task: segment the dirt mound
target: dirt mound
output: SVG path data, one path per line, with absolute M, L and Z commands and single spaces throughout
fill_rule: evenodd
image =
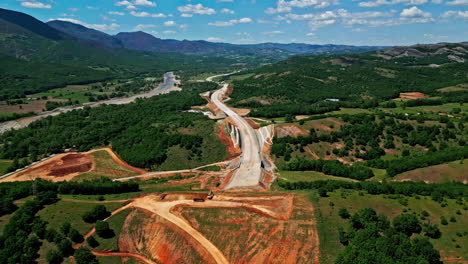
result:
M 279 138 L 285 137 L 288 136 L 296 137 L 299 136 L 307 135 L 307 131 L 302 130 L 302 129 L 295 125 L 284 125 L 286 126 L 281 126 L 275 127 L 275 135 Z
M 61 181 L 70 180 L 81 173 L 90 171 L 93 167 L 93 157 L 87 154 L 71 153 L 64 153 L 32 166 L 26 169 L 1 180 L 2 182 L 21 181 L 27 181 L 38 178 L 54 181 Z
M 215 263 L 209 258 L 204 259 L 194 248 L 198 245 L 190 243 L 190 237 L 181 233 L 168 221 L 161 217 L 144 210 L 138 209 L 131 212 L 126 219 L 119 238 L 119 250 L 143 255 L 159 263 L 170 264 L 193 263 Z
M 62 177 L 70 174 L 84 172 L 91 170 L 93 162 L 91 155 L 81 154 L 70 154 L 61 158 L 62 164 L 57 164 L 50 169 L 48 176 Z
M 264 216 L 241 208 L 184 208 L 181 214 L 193 226 L 211 241 L 223 252 L 230 263 L 318 263 L 319 251 L 319 243 L 314 219 L 313 208 L 307 200 L 298 196 L 295 200 L 296 207 L 288 221 Z M 250 202 L 254 197 L 244 197 L 246 202 Z M 258 196 L 260 201 L 265 197 Z M 235 199 L 243 199 L 241 196 Z
M 417 92 L 409 92 L 407 93 L 400 93 L 400 95 L 399 97 L 403 99 L 415 100 L 418 99 L 426 98 L 426 97 L 423 93 Z

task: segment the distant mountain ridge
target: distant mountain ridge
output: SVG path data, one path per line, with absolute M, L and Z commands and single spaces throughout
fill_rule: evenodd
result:
M 459 43 L 447 43 L 425 44 L 420 44 L 409 46 L 397 46 L 378 52 L 378 56 L 388 59 L 398 58 L 405 57 L 412 57 L 421 58 L 433 56 L 443 56 L 452 61 L 459 62 L 463 62 L 468 61 L 468 43 L 464 42 Z
M 285 44 L 273 43 L 267 43 L 243 45 L 238 45 L 226 43 L 217 43 L 200 40 L 191 41 L 187 40 L 160 39 L 150 34 L 141 31 L 135 32 L 121 32 L 114 36 L 79 25 L 64 21 L 54 20 L 46 23 L 51 27 L 80 39 L 92 40 L 113 48 L 118 47 L 135 50 L 157 52 L 172 52 L 186 54 L 210 56 L 223 56 L 227 57 L 232 56 L 279 56 L 279 58 L 284 58 L 299 54 L 309 54 L 362 53 L 382 49 L 388 47 L 376 46 L 362 46 L 340 45 L 318 45 L 298 43 Z

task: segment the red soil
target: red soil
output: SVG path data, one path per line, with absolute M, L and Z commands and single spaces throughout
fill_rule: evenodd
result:
M 10 176 L 1 180 L 5 182 L 10 181 L 27 181 L 38 178 L 55 181 L 61 181 L 70 180 L 81 173 L 90 171 L 93 167 L 93 157 L 87 154 L 71 153 L 63 153 L 65 154 L 60 154 L 52 158 Z
M 409 92 L 407 93 L 400 93 L 400 98 L 413 100 L 417 99 L 426 98 L 426 97 L 423 93 L 417 92 Z
M 239 147 L 235 147 L 233 142 L 230 137 L 229 137 L 226 135 L 224 126 L 220 125 L 219 127 L 218 125 L 219 133 L 216 133 L 216 135 L 220 140 L 223 144 L 227 146 L 227 150 L 231 157 L 239 155 L 241 150 L 240 151 Z

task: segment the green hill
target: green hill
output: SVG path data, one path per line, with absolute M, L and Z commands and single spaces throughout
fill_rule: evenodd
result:
M 468 63 L 454 62 L 448 54 L 431 54 L 420 57 L 407 57 L 383 58 L 378 54 L 351 55 L 305 56 L 296 57 L 260 68 L 252 71 L 239 73 L 239 75 L 251 74 L 249 78 L 232 82 L 235 86 L 232 103 L 237 106 L 254 108 L 254 115 L 271 117 L 282 116 L 289 114 L 315 114 L 337 109 L 339 107 L 365 107 L 374 106 L 381 102 L 398 96 L 400 92 L 422 92 L 431 95 L 440 95 L 436 90 L 442 88 L 468 82 Z M 325 99 L 337 99 L 341 102 L 326 102 Z M 461 58 L 468 58 L 468 53 L 457 56 Z

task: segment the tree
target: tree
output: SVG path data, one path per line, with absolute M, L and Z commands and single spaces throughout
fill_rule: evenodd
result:
M 82 219 L 86 222 L 89 223 L 93 223 L 97 221 L 98 220 L 102 220 L 110 216 L 112 214 L 111 213 L 107 211 L 106 207 L 102 205 L 97 205 L 90 211 L 86 212 L 82 215 Z
M 64 239 L 56 243 L 56 244 L 59 251 L 63 257 L 67 257 L 71 255 L 73 255 L 74 251 L 71 241 L 68 239 Z
M 93 255 L 89 249 L 90 248 L 84 247 L 79 247 L 75 252 L 74 257 L 77 264 L 99 264 L 99 262 L 96 257 L 97 256 Z
M 394 218 L 393 223 L 393 225 L 396 230 L 405 234 L 410 237 L 413 233 L 420 233 L 422 229 L 421 225 L 418 219 L 415 215 L 411 214 L 403 214 Z
M 441 216 L 440 219 L 442 225 L 448 225 L 447 219 L 443 216 Z
M 423 231 L 425 236 L 435 239 L 437 239 L 441 237 L 441 233 L 438 227 L 438 225 L 434 224 L 426 224 L 424 225 L 423 226 Z
M 97 235 L 103 238 L 110 238 L 114 236 L 115 234 L 113 230 L 111 229 L 110 228 L 108 223 L 106 222 L 101 221 L 97 221 L 95 227 Z
M 63 262 L 63 258 L 61 254 L 58 250 L 51 250 L 47 253 L 46 258 L 47 262 L 50 264 L 61 264 Z
M 89 236 L 86 240 L 88 244 L 90 247 L 95 248 L 99 246 L 99 242 L 92 236 Z
M 80 243 L 84 241 L 84 239 L 82 235 L 75 229 L 70 229 L 69 236 L 69 237 L 72 241 L 76 243 Z
M 338 214 L 341 218 L 346 219 L 347 219 L 351 216 L 349 212 L 346 208 L 341 208 L 340 210 L 339 208 Z
M 66 236 L 68 236 L 69 233 L 71 228 L 71 224 L 69 222 L 66 222 L 62 223 L 62 224 L 60 228 L 60 231 Z

